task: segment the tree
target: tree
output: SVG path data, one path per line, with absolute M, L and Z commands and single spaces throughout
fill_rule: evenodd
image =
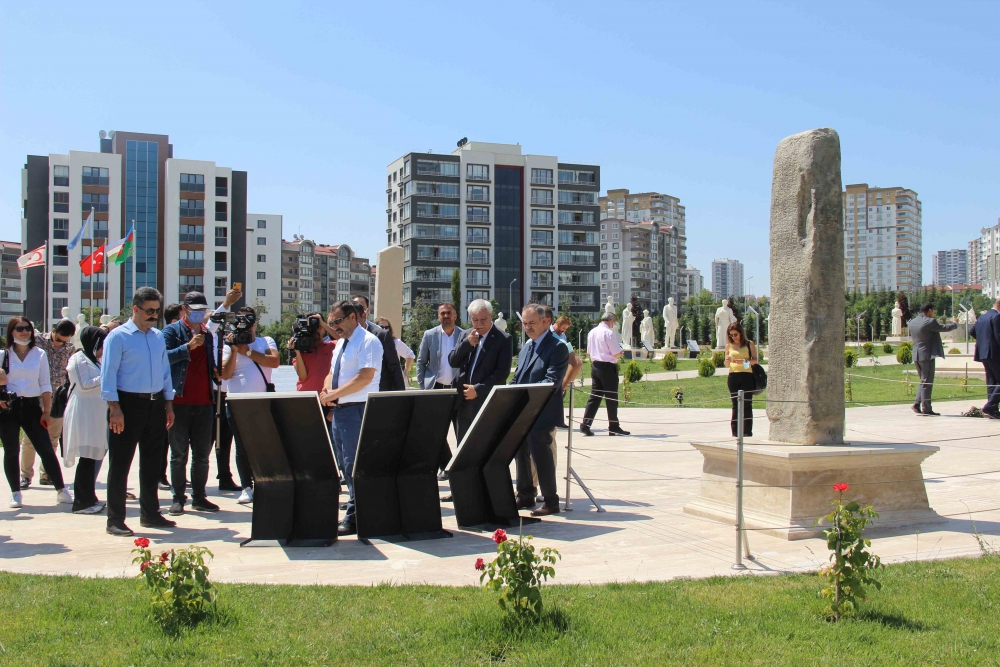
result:
M 426 330 L 436 326 L 436 314 L 431 304 L 426 302 L 418 296 L 412 307 L 405 307 L 403 331 L 401 333 L 401 338 L 413 351 L 418 351 L 423 335 Z
M 451 283 L 451 297 L 452 303 L 456 311 L 456 322 L 457 326 L 461 326 L 461 311 L 462 307 L 461 290 L 461 276 L 460 269 L 455 268 L 452 274 Z
M 266 325 L 257 325 L 257 336 L 269 336 L 275 341 L 282 365 L 290 363 L 289 354 L 287 344 L 292 335 L 292 329 L 301 307 L 300 302 L 296 301 L 287 306 L 283 311 L 280 318 Z M 259 319 L 262 312 L 258 311 L 255 303 L 254 307 Z M 266 312 L 266 306 L 263 311 Z

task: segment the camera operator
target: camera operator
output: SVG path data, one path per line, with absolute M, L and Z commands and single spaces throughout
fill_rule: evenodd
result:
M 297 374 L 296 391 L 322 391 L 326 377 L 330 371 L 332 358 L 338 336 L 319 313 L 312 313 L 297 321 L 291 338 L 288 343 L 288 349 L 293 356 L 292 364 Z M 330 340 L 324 340 L 327 335 Z
M 271 382 L 271 371 L 281 363 L 275 341 L 270 337 L 256 337 L 257 324 L 255 311 L 252 307 L 244 306 L 236 314 L 238 321 L 233 325 L 227 323 L 227 332 L 223 354 L 222 379 L 228 381 L 228 393 L 266 392 Z M 226 412 L 236 447 L 236 465 L 243 491 L 238 501 L 241 505 L 253 502 L 253 476 L 238 432 L 234 424 L 228 406 Z

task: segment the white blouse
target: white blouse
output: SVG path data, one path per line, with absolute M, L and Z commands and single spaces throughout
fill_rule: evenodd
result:
M 21 397 L 38 397 L 47 392 L 52 393 L 49 368 L 46 352 L 36 346 L 29 350 L 23 361 L 17 355 L 8 350 L 3 350 L 0 355 L 9 355 L 9 369 L 7 373 L 8 382 L 6 387 L 9 392 L 14 392 Z M 0 356 L 1 361 L 4 356 Z

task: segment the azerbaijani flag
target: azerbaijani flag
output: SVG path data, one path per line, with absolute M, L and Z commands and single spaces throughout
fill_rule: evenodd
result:
M 129 231 L 126 237 L 117 244 L 106 249 L 105 257 L 110 262 L 120 265 L 124 263 L 128 257 L 132 256 L 134 249 L 134 225 Z

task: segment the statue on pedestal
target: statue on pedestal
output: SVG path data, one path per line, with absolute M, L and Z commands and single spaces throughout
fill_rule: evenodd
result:
M 623 337 L 621 333 L 620 324 L 617 320 L 612 328 L 614 332 L 617 341 L 619 345 L 624 347 L 623 342 Z
M 643 311 L 635 294 L 630 297 L 630 304 L 629 309 L 632 315 L 631 328 L 631 339 L 633 346 L 638 346 L 641 336 L 640 327 Z
M 649 310 L 643 310 L 644 317 L 641 322 L 640 329 L 641 339 L 644 345 L 650 350 L 652 350 L 654 345 L 654 327 L 652 318 L 650 317 Z
M 623 348 L 629 348 L 633 347 L 632 326 L 635 319 L 630 309 L 626 308 L 623 312 L 623 317 L 621 325 L 621 342 Z
M 609 314 L 615 315 L 616 309 L 613 300 L 613 296 L 608 296 L 607 301 L 604 307 L 604 313 Z
M 891 336 L 900 337 L 902 334 L 902 311 L 897 303 L 891 312 L 892 317 L 891 332 Z
M 63 306 L 61 310 L 62 319 L 70 319 L 70 308 L 67 306 Z
M 662 315 L 664 320 L 665 330 L 664 349 L 672 349 L 678 325 L 677 318 L 677 308 L 674 304 L 674 299 L 670 296 L 667 303 L 663 308 Z
M 498 317 L 494 322 L 494 326 L 503 333 L 507 333 L 507 321 L 503 317 L 503 313 L 498 311 Z
M 722 306 L 717 309 L 715 316 L 717 340 L 715 349 L 725 349 L 727 338 L 727 329 L 733 323 L 737 321 L 732 309 L 732 299 L 730 298 L 723 302 Z
M 76 330 L 74 335 L 72 338 L 72 342 L 76 350 L 82 349 L 81 334 L 83 328 L 87 326 L 86 317 L 81 313 L 76 316 Z

